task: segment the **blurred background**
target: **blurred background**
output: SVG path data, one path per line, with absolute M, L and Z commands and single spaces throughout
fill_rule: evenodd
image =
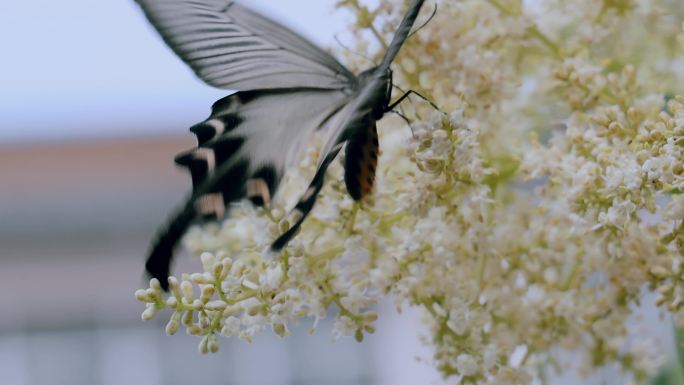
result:
M 0 7 L 0 45 L 4 51 L 0 63 L 0 338 L 0 385 L 232 384 L 392 384 L 434 384 L 442 382 L 432 368 L 415 357 L 430 358 L 430 351 L 420 343 L 421 328 L 418 315 L 409 311 L 397 316 L 391 303 L 381 304 L 378 332 L 360 344 L 350 339 L 332 343 L 331 324 L 323 324 L 314 336 L 307 335 L 308 324 L 294 329 L 291 338 L 280 339 L 267 332 L 259 336 L 253 344 L 221 338 L 221 353 L 204 357 L 197 352 L 198 339 L 180 334 L 170 338 L 163 333 L 164 315 L 155 322 L 144 323 L 139 317 L 144 307 L 132 296 L 135 290 L 144 286 L 143 262 L 151 237 L 173 207 L 181 201 L 190 188 L 189 176 L 174 167 L 172 157 L 195 143 L 187 128 L 208 116 L 210 105 L 227 92 L 204 86 L 160 40 L 132 0 L 4 1 Z M 334 13 L 334 0 L 245 0 L 247 4 L 277 18 L 323 46 L 336 46 L 334 35 L 343 33 L 349 20 L 344 14 Z M 672 342 L 669 323 L 659 319 L 653 309 L 644 313 L 652 327 L 647 333 L 659 333 Z M 176 266 L 177 271 L 195 270 L 200 262 L 181 255 Z M 613 383 L 615 371 L 609 369 L 591 383 Z M 590 383 L 573 377 L 560 379 L 558 383 Z

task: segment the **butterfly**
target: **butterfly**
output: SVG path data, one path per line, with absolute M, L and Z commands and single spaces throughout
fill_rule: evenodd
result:
M 355 75 L 333 57 L 291 30 L 235 1 L 217 0 L 136 0 L 151 23 L 174 52 L 206 83 L 212 86 L 237 92 L 214 102 L 209 118 L 189 128 L 197 136 L 198 146 L 177 156 L 174 162 L 189 169 L 194 187 L 190 196 L 157 235 L 146 263 L 147 273 L 159 280 L 165 290 L 175 247 L 190 225 L 197 221 L 222 219 L 231 203 L 247 198 L 259 207 L 269 204 L 297 148 L 312 133 L 324 127 L 331 131 L 325 144 L 313 179 L 289 215 L 291 227 L 272 243 L 271 250 L 279 251 L 293 238 L 312 209 L 323 186 L 326 170 L 344 147 L 344 180 L 348 193 L 357 202 L 372 192 L 379 148 L 376 122 L 408 96 L 410 91 L 391 104 L 392 74 L 390 67 L 410 31 L 425 0 L 413 0 L 378 66 Z

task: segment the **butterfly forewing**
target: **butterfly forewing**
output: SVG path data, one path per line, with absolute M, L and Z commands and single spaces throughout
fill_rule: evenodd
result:
M 167 43 L 194 71 L 206 83 L 221 88 L 244 91 L 259 89 L 292 88 L 349 89 L 355 81 L 354 75 L 328 54 L 297 34 L 275 22 L 248 9 L 233 1 L 217 0 L 136 0 L 152 23 Z

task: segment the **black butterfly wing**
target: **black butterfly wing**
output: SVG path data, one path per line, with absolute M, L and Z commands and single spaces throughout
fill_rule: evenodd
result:
M 243 91 L 262 89 L 314 88 L 323 89 L 347 89 L 356 82 L 354 75 L 330 55 L 289 29 L 233 1 L 221 0 L 136 0 L 150 21 L 175 53 L 191 67 L 198 77 L 210 85 L 220 88 Z
M 161 231 L 154 243 L 146 264 L 147 271 L 154 277 L 159 279 L 165 288 L 173 254 L 173 250 L 187 229 L 194 221 L 204 219 L 219 219 L 224 216 L 227 205 L 246 197 L 258 205 L 267 204 L 275 193 L 286 168 L 296 156 L 301 143 L 313 132 L 330 122 L 349 101 L 349 97 L 340 91 L 312 90 L 255 91 L 239 92 L 215 102 L 210 118 L 190 128 L 198 137 L 198 147 L 180 154 L 175 158 L 177 163 L 189 169 L 193 180 L 193 192 Z

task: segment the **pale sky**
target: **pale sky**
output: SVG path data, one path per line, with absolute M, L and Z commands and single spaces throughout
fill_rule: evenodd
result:
M 225 91 L 213 89 L 198 81 L 182 62 L 163 44 L 132 0 L 17 0 L 3 2 L 0 6 L 0 45 L 3 53 L 0 62 L 0 143 L 26 142 L 139 134 L 183 134 L 185 127 L 205 118 L 213 101 L 225 95 Z M 263 11 L 323 46 L 335 46 L 334 35 L 345 31 L 348 14 L 335 13 L 333 0 L 244 0 L 244 4 Z

